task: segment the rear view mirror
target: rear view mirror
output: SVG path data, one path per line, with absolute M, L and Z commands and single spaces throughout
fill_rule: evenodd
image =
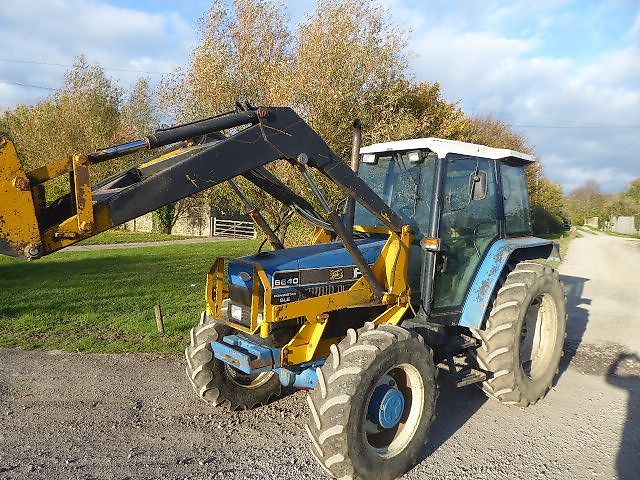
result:
M 485 199 L 487 195 L 487 172 L 478 170 L 470 175 L 469 184 L 469 195 L 470 199 L 474 201 L 481 200 Z

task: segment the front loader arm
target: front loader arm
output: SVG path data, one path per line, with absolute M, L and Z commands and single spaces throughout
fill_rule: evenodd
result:
M 78 154 L 27 172 L 21 165 L 12 142 L 7 135 L 0 136 L 0 253 L 32 259 L 54 252 L 120 224 L 241 175 L 267 191 L 275 197 L 298 205 L 311 219 L 322 220 L 309 204 L 289 190 L 278 190 L 278 180 L 262 167 L 281 158 L 294 164 L 303 153 L 308 166 L 316 168 L 375 215 L 392 231 L 399 232 L 403 222 L 329 147 L 319 135 L 289 107 L 262 108 L 233 112 L 190 124 L 159 130 L 143 139 L 88 154 Z M 91 165 L 139 151 L 170 145 L 186 141 L 186 146 L 181 146 L 105 180 L 92 187 L 89 182 L 89 169 Z M 71 192 L 47 206 L 45 202 L 44 183 L 61 175 L 69 175 Z M 240 129 L 226 137 L 219 132 Z M 196 140 L 204 137 L 208 139 L 202 144 Z

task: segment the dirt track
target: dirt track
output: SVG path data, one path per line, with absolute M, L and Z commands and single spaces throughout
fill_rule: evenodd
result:
M 139 355 L 94 355 L 0 350 L 0 478 L 137 478 L 297 479 L 323 477 L 307 449 L 307 440 L 301 429 L 307 412 L 302 391 L 260 409 L 235 414 L 210 408 L 196 400 L 183 374 L 182 359 Z M 568 289 L 570 323 L 567 353 L 560 381 L 545 400 L 530 409 L 508 408 L 489 401 L 474 387 L 456 391 L 444 377 L 440 381 L 441 392 L 438 415 L 419 464 L 404 479 L 588 479 L 595 478 L 633 480 L 640 478 L 640 356 L 640 340 L 640 241 L 591 234 L 573 242 L 561 270 Z

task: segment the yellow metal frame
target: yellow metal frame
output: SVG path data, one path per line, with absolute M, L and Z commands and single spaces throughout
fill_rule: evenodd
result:
M 32 187 L 28 176 L 18 158 L 15 146 L 8 136 L 2 135 L 0 141 L 0 246 L 14 251 L 19 255 L 30 256 L 29 252 L 36 253 L 41 249 L 41 241 L 37 218 L 38 214 L 32 194 Z
M 331 242 L 334 238 L 333 232 L 319 227 L 316 227 L 312 236 L 311 244 L 314 245 Z
M 225 266 L 227 259 L 222 257 L 217 259 L 207 276 L 206 298 L 207 314 L 224 322 L 235 329 L 250 334 L 258 334 L 263 338 L 268 338 L 273 324 L 297 318 L 305 318 L 304 323 L 288 344 L 283 347 L 281 360 L 282 366 L 299 364 L 328 356 L 330 344 L 337 342 L 335 338 L 323 338 L 323 333 L 330 319 L 330 312 L 349 308 L 367 306 L 387 306 L 383 313 L 371 320 L 376 323 L 399 324 L 410 308 L 411 291 L 408 282 L 408 273 L 409 251 L 413 237 L 409 227 L 405 226 L 400 233 L 385 230 L 389 237 L 373 267 L 374 274 L 383 285 L 386 291 L 381 300 L 376 300 L 374 291 L 366 278 L 361 277 L 346 291 L 296 301 L 280 305 L 273 305 L 271 301 L 272 287 L 264 268 L 257 262 L 241 259 L 235 260 L 253 267 L 253 287 L 250 326 L 246 326 L 232 321 L 228 315 L 224 315 L 224 301 L 230 297 L 225 284 Z
M 6 242 L 15 253 L 29 258 L 36 257 L 61 249 L 112 227 L 112 222 L 107 210 L 98 206 L 93 200 L 89 171 L 90 162 L 86 154 L 76 154 L 50 163 L 30 171 L 25 171 L 17 155 L 15 145 L 8 136 L 1 136 L 0 141 L 0 218 L 3 224 L 0 240 Z M 45 205 L 44 199 L 43 183 L 64 175 L 70 175 L 72 179 L 72 195 L 74 195 L 76 213 L 59 225 L 41 232 L 38 220 Z
M 89 172 L 90 162 L 86 154 L 79 153 L 52 162 L 30 171 L 24 169 L 17 154 L 15 146 L 9 136 L 3 134 L 0 138 L 0 223 L 3 227 L 0 231 L 0 246 L 7 248 L 16 254 L 31 258 L 38 257 L 64 248 L 113 227 L 113 223 L 107 208 L 93 201 Z M 69 174 L 71 181 L 71 193 L 74 197 L 76 210 L 74 214 L 59 225 L 42 232 L 38 221 L 45 206 L 43 186 L 47 181 Z M 198 147 L 188 146 L 170 151 L 143 164 L 143 166 L 151 165 Z

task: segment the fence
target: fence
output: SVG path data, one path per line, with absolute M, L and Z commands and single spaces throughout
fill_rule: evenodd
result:
M 638 228 L 640 221 L 636 220 L 633 216 L 619 216 L 617 217 L 612 217 L 609 224 L 611 231 L 619 233 L 626 234 L 636 235 L 640 234 L 640 229 Z
M 599 217 L 591 217 L 586 219 L 584 224 L 593 228 L 596 228 L 596 230 L 599 226 Z
M 231 237 L 236 238 L 257 238 L 257 233 L 252 222 L 232 220 L 221 219 L 214 217 L 211 220 L 211 236 Z

